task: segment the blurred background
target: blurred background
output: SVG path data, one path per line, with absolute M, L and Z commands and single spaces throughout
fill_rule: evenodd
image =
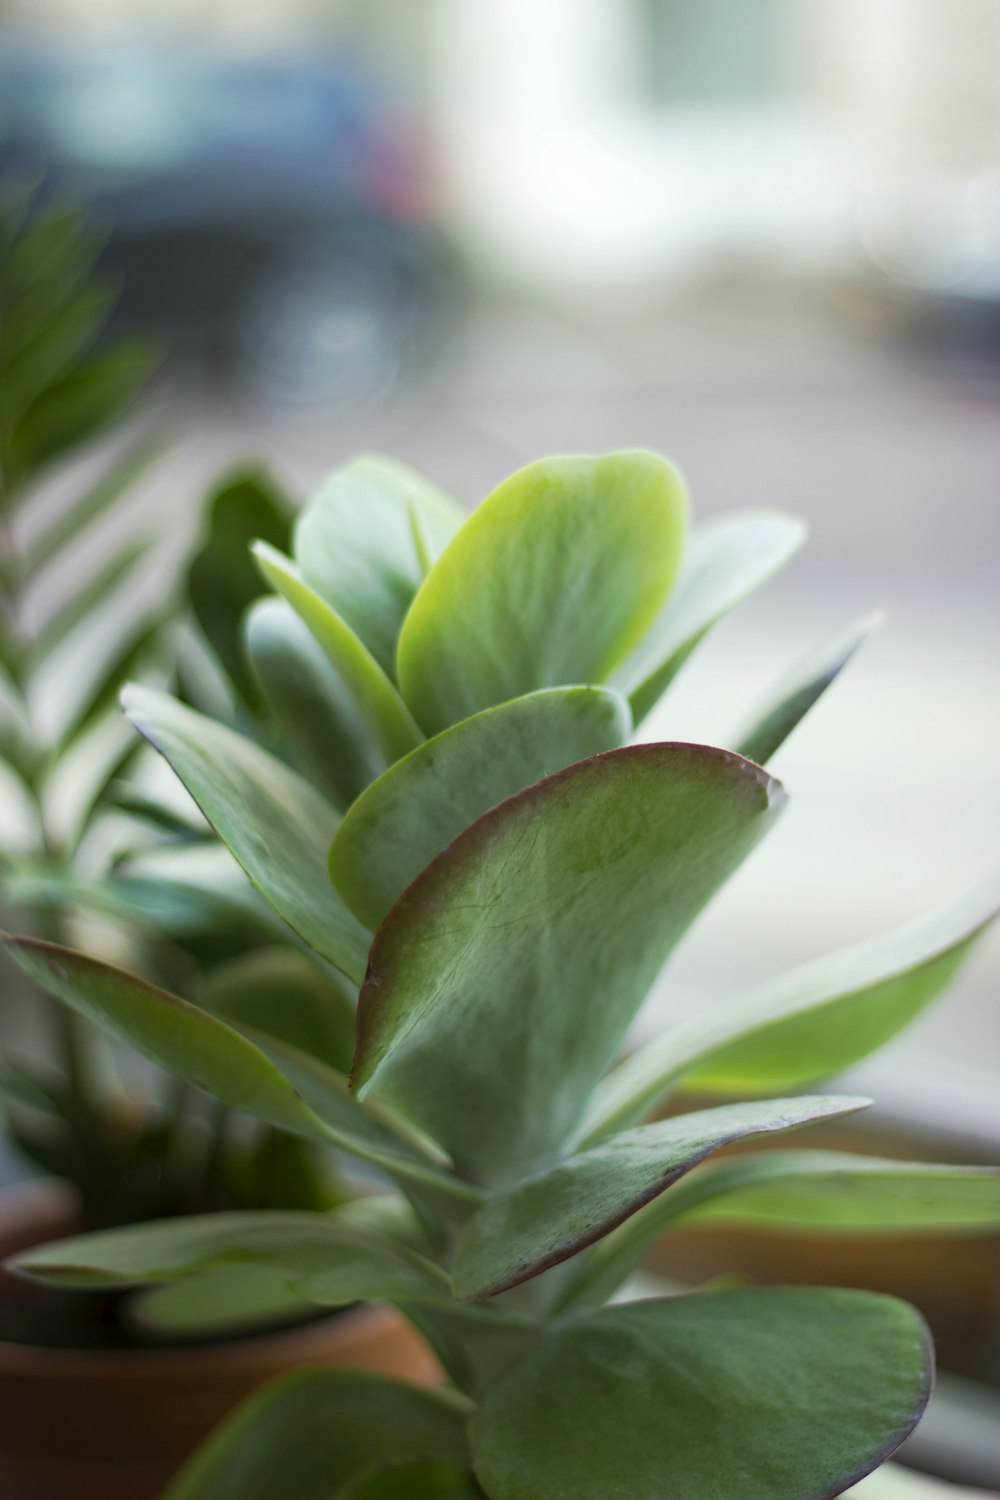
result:
M 165 332 L 171 352 L 153 395 L 175 448 L 144 491 L 168 547 L 186 547 L 206 482 L 237 455 L 265 456 L 302 496 L 355 449 L 384 448 L 417 465 L 472 506 L 512 469 L 543 453 L 643 444 L 667 452 L 685 471 L 700 518 L 743 505 L 788 508 L 808 518 L 812 540 L 797 563 L 714 633 L 650 727 L 650 736 L 724 741 L 791 662 L 876 605 L 888 621 L 776 760 L 792 798 L 782 826 L 683 949 L 642 1025 L 648 1030 L 817 953 L 864 938 L 941 903 L 990 867 L 1000 839 L 1000 4 L 993 0 L 344 0 L 8 0 L 0 6 L 0 170 L 45 166 L 52 192 L 82 198 L 111 232 L 104 258 L 123 284 L 119 323 Z M 939 1006 L 850 1081 L 879 1098 L 881 1127 L 953 1158 L 1000 1160 L 1000 934 L 993 934 Z M 981 1296 L 1000 1309 L 995 1245 Z M 971 1373 L 1000 1380 L 996 1341 Z

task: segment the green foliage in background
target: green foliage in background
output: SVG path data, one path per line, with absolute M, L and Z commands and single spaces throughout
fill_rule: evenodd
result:
M 971 1233 L 1000 1226 L 999 1173 L 779 1148 L 720 1157 L 726 1147 L 862 1109 L 869 1101 L 828 1091 L 827 1077 L 891 1038 L 941 991 L 1000 905 L 996 880 L 930 920 L 777 980 L 621 1059 L 627 1032 L 675 945 L 778 820 L 786 793 L 767 768 L 729 749 L 635 740 L 635 729 L 715 622 L 795 552 L 802 527 L 782 515 L 738 515 L 687 535 L 687 496 L 677 471 L 650 452 L 541 460 L 507 479 L 468 520 L 427 481 L 387 459 L 362 458 L 339 471 L 291 530 L 287 555 L 272 535 L 254 548 L 272 596 L 251 604 L 243 623 L 242 695 L 225 723 L 148 686 L 126 691 L 127 715 L 167 761 L 262 898 L 336 983 L 326 995 L 281 968 L 239 970 L 187 999 L 58 946 L 12 938 L 13 956 L 51 994 L 223 1102 L 361 1161 L 382 1189 L 328 1213 L 211 1214 L 81 1238 L 21 1256 L 20 1269 L 61 1286 L 141 1287 L 140 1306 L 159 1327 L 210 1325 L 213 1287 L 225 1283 L 229 1326 L 252 1322 L 262 1303 L 338 1307 L 362 1299 L 393 1302 L 433 1346 L 450 1384 L 428 1393 L 363 1373 L 314 1371 L 281 1380 L 228 1421 L 170 1489 L 170 1500 L 319 1500 L 427 1495 L 504 1500 L 792 1500 L 835 1496 L 882 1462 L 917 1422 L 930 1392 L 933 1354 L 919 1314 L 891 1297 L 838 1289 L 702 1289 L 686 1295 L 615 1302 L 654 1238 L 685 1222 L 713 1220 L 819 1232 Z M 241 544 L 255 523 L 238 492 L 196 577 L 202 622 L 221 660 L 235 661 L 233 627 L 214 615 L 223 593 L 250 604 Z M 752 718 L 737 742 L 766 761 L 852 654 L 856 631 L 807 663 Z M 267 702 L 281 731 L 269 740 L 247 705 Z M 688 1090 L 720 1101 L 690 1108 Z
M 12 192 L 0 204 L 0 772 L 4 805 L 22 810 L 21 830 L 4 829 L 0 873 L 3 900 L 48 939 L 68 941 L 83 913 L 112 923 L 167 973 L 188 972 L 213 956 L 230 959 L 275 938 L 274 923 L 234 865 L 209 845 L 205 822 L 150 801 L 124 773 L 137 759 L 137 741 L 124 729 L 116 700 L 128 675 L 164 675 L 176 629 L 176 585 L 149 568 L 157 536 L 137 533 L 128 506 L 161 445 L 148 439 L 123 446 L 119 428 L 160 357 L 149 339 L 112 337 L 107 330 L 116 295 L 95 269 L 102 242 L 79 211 Z M 51 1043 L 40 1058 L 9 1051 L 0 1064 L 0 1091 L 12 1140 L 31 1161 L 79 1188 L 84 1222 L 94 1225 L 235 1202 L 307 1206 L 335 1201 L 313 1150 L 294 1137 L 269 1131 L 223 1141 L 232 1124 L 218 1109 L 200 1108 L 184 1085 L 157 1086 L 155 1103 L 122 1085 L 102 1037 L 58 1004 L 49 1016 Z M 192 569 L 191 601 L 211 640 L 213 600 L 226 610 L 241 585 L 253 598 L 255 571 L 243 544 L 244 569 L 217 576 L 199 560 Z M 104 834 L 123 809 L 133 822 L 114 834 L 142 851 L 151 815 L 174 845 L 134 861 L 130 874 L 111 880 Z M 232 498 L 216 497 L 212 525 L 224 529 L 233 510 L 256 535 L 269 533 L 265 499 L 253 508 L 259 482 L 249 477 Z M 287 953 L 303 986 L 323 989 L 323 976 L 305 954 Z

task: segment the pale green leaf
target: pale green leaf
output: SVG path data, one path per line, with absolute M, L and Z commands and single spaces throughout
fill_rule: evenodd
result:
M 266 578 L 300 616 L 324 651 L 356 705 L 358 714 L 379 752 L 389 764 L 415 747 L 424 737 L 393 683 L 367 648 L 342 617 L 307 584 L 296 567 L 280 553 L 263 543 L 256 543 L 253 552 Z
M 778 513 L 742 513 L 721 518 L 699 529 L 693 535 L 677 581 L 645 636 L 614 674 L 611 683 L 630 699 L 636 724 L 646 716 L 703 637 L 730 610 L 789 560 L 805 540 L 805 527 L 798 519 Z
M 327 968 L 305 953 L 287 946 L 255 950 L 214 967 L 202 976 L 196 999 L 205 1010 L 238 1028 L 249 1027 L 280 1039 L 346 1075 L 353 1055 L 357 989 L 335 971 Z
M 739 753 L 764 765 L 783 743 L 826 690 L 883 618 L 881 612 L 875 612 L 799 663 L 790 675 L 779 684 L 748 724 L 733 740 Z
M 447 1282 L 438 1269 L 411 1250 L 355 1227 L 339 1225 L 336 1214 L 244 1211 L 236 1213 L 209 1213 L 139 1224 L 63 1239 L 16 1254 L 12 1262 L 18 1270 L 50 1285 L 91 1289 L 163 1283 L 233 1267 L 270 1267 L 283 1273 L 288 1288 L 307 1302 L 327 1306 L 346 1306 L 357 1301 L 396 1301 L 447 1297 Z
M 158 1064 L 230 1105 L 275 1126 L 348 1151 L 373 1165 L 398 1182 L 425 1187 L 450 1200 L 467 1198 L 471 1191 L 430 1162 L 411 1140 L 391 1129 L 384 1114 L 361 1106 L 349 1096 L 343 1077 L 306 1054 L 262 1032 L 239 1031 L 204 1010 L 137 977 L 64 948 L 26 938 L 6 938 L 5 943 L 13 958 L 37 984 Z
M 641 1118 L 680 1080 L 693 1091 L 748 1096 L 805 1086 L 833 1075 L 881 1046 L 918 1015 L 949 982 L 974 943 L 1000 910 L 1000 880 L 994 875 L 956 903 L 920 921 L 853 948 L 806 965 L 705 1016 L 695 1016 L 637 1052 L 611 1074 L 599 1090 L 586 1127 L 588 1140 Z
M 470 1425 L 475 1471 L 491 1500 L 566 1500 L 618 1496 L 626 1500 L 830 1500 L 880 1464 L 915 1426 L 931 1393 L 933 1362 L 929 1335 L 916 1311 L 895 1299 L 854 1290 L 773 1288 L 714 1293 L 613 1306 L 552 1330 L 486 1393 Z
M 281 1074 L 259 1050 L 227 1026 L 182 999 L 125 972 L 59 946 L 28 938 L 6 938 L 3 943 L 16 962 L 39 986 L 158 1063 L 238 1109 L 242 1109 L 273 1125 L 322 1139 L 329 1137 Z
M 265 469 L 253 467 L 229 475 L 218 484 L 207 500 L 207 535 L 190 565 L 186 584 L 197 624 L 240 695 L 253 706 L 259 701 L 256 686 L 243 652 L 242 620 L 249 607 L 263 592 L 262 581 L 250 551 L 251 542 L 259 538 L 277 547 L 286 547 L 291 536 L 292 503 Z
M 631 747 L 583 761 L 506 800 L 472 825 L 422 873 L 390 913 L 376 936 L 360 1001 L 354 1083 L 365 1092 L 371 1086 L 444 1146 L 471 1176 L 492 1181 L 513 1181 L 546 1163 L 576 1124 L 590 1092 L 619 1047 L 625 1032 L 671 949 L 719 885 L 735 870 L 773 821 L 785 797 L 779 785 L 758 768 L 722 750 L 667 744 Z
M 342 617 L 389 676 L 394 676 L 396 645 L 400 626 L 424 574 L 410 511 L 418 517 L 422 536 L 436 556 L 463 521 L 463 513 L 455 503 L 420 474 L 402 463 L 377 455 L 362 455 L 332 474 L 296 522 L 293 552 L 305 580 Z
M 334 884 L 356 915 L 373 929 L 419 872 L 471 823 L 496 804 L 571 763 L 623 745 L 632 724 L 626 702 L 607 689 L 579 687 L 542 690 L 472 716 L 416 748 L 372 784 L 352 806 L 333 839 L 329 867 Z
M 327 852 L 338 822 L 336 812 L 307 782 L 264 750 L 224 726 L 181 705 L 167 695 L 130 684 L 123 695 L 124 710 L 145 738 L 165 757 L 231 853 L 277 913 L 317 951 L 359 984 L 364 971 L 370 936 L 335 892 L 327 872 Z
M 733 1224 L 799 1234 L 958 1234 L 997 1231 L 1000 1226 L 1000 1168 L 955 1166 L 870 1158 L 847 1153 L 798 1150 L 782 1152 L 756 1152 L 728 1161 L 708 1164 L 690 1175 L 676 1190 L 649 1204 L 605 1239 L 595 1252 L 568 1300 L 593 1304 L 606 1299 L 642 1261 L 648 1249 L 667 1229 L 692 1223 Z
M 256 1331 L 273 1324 L 284 1325 L 308 1315 L 315 1316 L 315 1306 L 290 1288 L 288 1274 L 278 1266 L 241 1263 L 167 1282 L 139 1292 L 128 1302 L 128 1321 L 146 1331 L 173 1339 L 229 1337 Z
M 245 638 L 248 658 L 271 712 L 306 775 L 339 810 L 348 807 L 363 789 L 386 769 L 387 760 L 370 737 L 351 693 L 304 622 L 283 600 L 271 597 L 257 601 L 245 618 Z
M 704 1221 L 738 1223 L 797 1232 L 955 1234 L 1000 1230 L 1000 1167 L 964 1166 L 870 1158 L 847 1153 L 803 1151 L 761 1152 L 741 1159 L 706 1167 L 679 1190 L 670 1218 L 674 1222 Z
M 348 1482 L 370 1473 L 374 1465 L 421 1458 L 466 1462 L 468 1450 L 465 1435 L 466 1406 L 457 1398 L 353 1369 L 311 1369 L 284 1376 L 250 1398 L 211 1436 L 168 1489 L 162 1500 L 313 1500 L 335 1500 Z
M 493 705 L 544 687 L 602 682 L 638 642 L 655 617 L 680 565 L 688 504 L 681 477 L 664 459 L 638 450 L 605 455 L 552 458 L 533 463 L 504 481 L 468 519 L 423 581 L 403 625 L 398 646 L 398 677 L 403 695 L 423 729 L 430 735 Z
M 490 1196 L 465 1227 L 456 1251 L 453 1272 L 454 1295 L 468 1301 L 500 1293 L 577 1254 L 651 1203 L 712 1152 L 745 1137 L 791 1129 L 817 1120 L 863 1108 L 872 1101 L 857 1098 L 823 1096 L 773 1100 L 707 1109 L 646 1125 L 608 1139 L 591 1149 L 565 1159 L 543 1173 Z

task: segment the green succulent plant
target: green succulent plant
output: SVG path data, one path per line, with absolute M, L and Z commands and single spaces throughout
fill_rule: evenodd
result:
M 49 992 L 227 1104 L 353 1157 L 382 1187 L 333 1212 L 208 1215 L 62 1242 L 21 1257 L 21 1270 L 59 1285 L 140 1287 L 160 1319 L 191 1328 L 223 1285 L 232 1315 L 251 1314 L 263 1280 L 278 1305 L 393 1302 L 432 1344 L 448 1379 L 432 1391 L 349 1370 L 306 1370 L 258 1394 L 220 1430 L 171 1488 L 170 1500 L 486 1497 L 495 1500 L 799 1500 L 837 1495 L 884 1460 L 918 1421 L 932 1386 L 932 1347 L 918 1312 L 891 1297 L 838 1289 L 722 1287 L 620 1300 L 651 1241 L 678 1225 L 710 1220 L 814 1232 L 975 1232 L 1000 1225 L 998 1172 L 787 1148 L 716 1157 L 727 1146 L 857 1110 L 869 1101 L 809 1089 L 890 1039 L 940 992 L 999 907 L 996 879 L 916 926 L 784 976 L 621 1059 L 629 1028 L 676 942 L 777 820 L 786 796 L 765 762 L 852 653 L 856 631 L 798 670 L 753 719 L 734 749 L 633 741 L 638 725 L 714 622 L 793 554 L 803 528 L 781 515 L 736 515 L 687 536 L 687 496 L 677 471 L 653 453 L 543 459 L 507 479 L 469 518 L 426 480 L 388 459 L 363 457 L 336 473 L 294 525 L 291 558 L 265 543 L 254 550 L 275 595 L 253 603 L 245 622 L 246 663 L 283 732 L 279 753 L 155 690 L 129 688 L 124 707 L 141 734 L 165 757 L 252 883 L 335 980 L 342 1003 L 253 980 L 188 1000 L 62 948 L 13 938 L 13 956 Z M 333 1034 L 356 1007 L 356 1038 L 349 1071 Z M 720 1102 L 683 1110 L 691 1090 Z

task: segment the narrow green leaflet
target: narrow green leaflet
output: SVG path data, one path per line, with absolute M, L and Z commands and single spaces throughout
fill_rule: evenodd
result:
M 417 1459 L 438 1459 L 462 1464 L 468 1453 L 465 1431 L 466 1407 L 458 1398 L 351 1369 L 313 1369 L 285 1376 L 256 1393 L 222 1424 L 169 1487 L 162 1500 L 322 1500 L 336 1500 L 347 1483 L 370 1473 L 374 1465 Z
M 661 457 L 637 450 L 596 458 L 581 456 L 540 460 L 506 479 L 468 519 L 423 581 L 403 624 L 396 658 L 402 696 L 429 735 L 494 705 L 543 687 L 603 681 L 636 644 L 655 618 L 677 572 L 684 540 L 688 500 L 679 474 Z
M 809 655 L 775 689 L 767 703 L 759 708 L 754 718 L 733 740 L 739 753 L 761 764 L 765 764 L 797 726 L 884 617 L 881 612 L 873 612 L 820 650 Z
M 94 437 L 123 415 L 159 361 L 159 351 L 149 340 L 136 338 L 99 353 L 40 394 L 3 435 L 2 444 L 7 483 L 12 490 L 27 482 L 39 471 L 68 452 L 81 441 Z
M 146 538 L 126 542 L 91 578 L 83 580 L 76 592 L 72 593 L 44 623 L 39 633 L 36 650 L 38 658 L 44 656 L 57 647 L 101 606 L 106 604 L 110 595 L 134 573 L 141 562 L 149 555 L 150 543 Z
M 424 737 L 390 678 L 344 619 L 317 593 L 307 584 L 295 566 L 274 549 L 258 542 L 252 550 L 266 578 L 301 617 L 324 651 L 356 705 L 360 718 L 381 754 L 389 764 L 414 748 Z
M 258 538 L 280 548 L 288 545 L 292 522 L 292 504 L 266 470 L 251 468 L 230 475 L 215 490 L 208 502 L 208 529 L 203 545 L 190 564 L 187 585 L 193 611 L 203 634 L 233 683 L 251 705 L 259 701 L 256 686 L 244 656 L 241 629 L 243 615 L 262 592 L 262 580 L 250 552 L 250 544 Z
M 304 952 L 288 947 L 255 950 L 205 972 L 197 993 L 197 1001 L 206 1011 L 239 1028 L 249 1027 L 270 1034 L 346 1074 L 353 1054 L 357 989 L 335 971 L 326 968 Z
M 296 524 L 293 553 L 305 580 L 348 624 L 388 675 L 394 676 L 396 644 L 402 620 L 425 574 L 410 512 L 419 519 L 421 541 L 436 557 L 462 523 L 463 513 L 455 502 L 413 469 L 389 458 L 364 454 L 332 474 Z
M 767 580 L 793 556 L 805 539 L 805 526 L 796 518 L 778 513 L 741 513 L 716 520 L 694 533 L 677 582 L 648 632 L 612 677 L 613 685 L 629 697 L 636 723 L 640 723 L 672 681 L 692 651 L 712 627 L 739 602 Z
M 367 732 L 355 700 L 302 619 L 282 599 L 260 599 L 248 612 L 244 624 L 247 656 L 263 695 L 305 775 L 341 810 L 349 806 L 364 788 L 384 771 L 388 763 Z
M 20 1253 L 12 1262 L 19 1270 L 51 1285 L 82 1288 L 120 1287 L 162 1283 L 232 1267 L 269 1267 L 282 1272 L 288 1287 L 306 1301 L 326 1306 L 345 1306 L 357 1301 L 405 1301 L 410 1298 L 447 1297 L 447 1282 L 437 1268 L 414 1252 L 357 1228 L 338 1225 L 336 1214 L 243 1211 L 172 1218 L 63 1239 Z
M 823 1233 L 912 1233 L 916 1234 L 994 1232 L 1000 1227 L 1000 1167 L 959 1166 L 862 1157 L 849 1153 L 802 1151 L 756 1153 L 741 1160 L 709 1165 L 679 1189 L 671 1221 L 734 1222 L 794 1231 L 814 1230 Z
M 25 566 L 28 573 L 34 574 L 134 487 L 163 452 L 163 444 L 157 440 L 145 438 L 131 446 L 111 461 L 98 478 L 28 544 L 26 551 Z
M 164 756 L 231 853 L 276 912 L 317 951 L 358 984 L 364 973 L 370 936 L 335 892 L 327 872 L 327 853 L 339 819 L 328 803 L 301 777 L 253 743 L 216 722 L 189 709 L 167 695 L 130 684 L 122 695 L 123 707 L 138 730 Z
M 807 1085 L 832 1075 L 874 1051 L 915 1018 L 951 979 L 971 947 L 1000 910 L 1000 872 L 971 890 L 958 902 L 920 921 L 864 944 L 808 964 L 703 1017 L 695 1017 L 631 1056 L 599 1088 L 584 1134 L 591 1140 L 641 1118 L 680 1080 L 693 1091 L 752 1096 Z
M 621 1496 L 630 1500 L 804 1500 L 830 1500 L 882 1462 L 917 1424 L 932 1386 L 932 1348 L 918 1312 L 893 1298 L 848 1290 L 785 1288 L 714 1293 L 615 1306 L 552 1329 L 540 1344 L 487 1391 L 470 1425 L 475 1471 L 491 1500 L 581 1500 L 585 1496 Z
M 604 688 L 572 687 L 542 690 L 472 716 L 418 747 L 374 782 L 349 811 L 333 839 L 329 866 L 332 879 L 350 909 L 373 929 L 419 872 L 472 822 L 496 804 L 569 764 L 623 745 L 632 724 L 627 705 L 618 695 Z
M 503 802 L 462 833 L 416 880 L 386 918 L 375 939 L 360 1000 L 353 1085 L 364 1092 L 373 1087 L 447 1149 L 473 1179 L 510 1182 L 544 1165 L 579 1119 L 588 1094 L 609 1063 L 669 952 L 719 885 L 734 871 L 772 823 L 785 797 L 780 786 L 758 767 L 725 751 L 666 743 L 625 748 L 578 763 Z
M 708 1109 L 653 1123 L 618 1135 L 502 1192 L 492 1194 L 467 1224 L 457 1247 L 453 1271 L 453 1290 L 459 1299 L 474 1300 L 500 1293 L 571 1257 L 615 1228 L 664 1192 L 712 1152 L 741 1138 L 790 1129 L 821 1119 L 866 1107 L 871 1100 L 840 1096 L 773 1100 Z

